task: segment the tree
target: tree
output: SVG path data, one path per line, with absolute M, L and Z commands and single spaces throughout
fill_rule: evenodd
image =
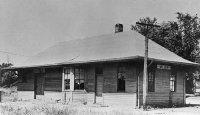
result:
M 16 71 L 6 70 L 2 70 L 2 68 L 9 67 L 13 66 L 13 64 L 9 63 L 2 63 L 0 66 L 1 73 L 1 77 L 2 83 L 0 85 L 6 87 L 10 87 L 13 83 L 17 81 L 18 75 L 17 77 L 17 72 Z
M 14 65 L 11 63 L 2 63 L 0 66 L 0 70 L 1 68 L 10 67 Z

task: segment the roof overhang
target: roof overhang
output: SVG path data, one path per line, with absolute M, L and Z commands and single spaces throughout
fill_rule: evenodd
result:
M 98 60 L 82 61 L 67 62 L 63 62 L 51 64 L 36 65 L 24 66 L 20 66 L 12 67 L 2 68 L 2 70 L 14 70 L 21 69 L 36 68 L 42 68 L 57 67 L 62 67 L 68 65 L 83 64 L 97 63 L 112 62 L 124 61 L 128 61 L 133 60 L 131 61 L 138 60 L 142 60 L 145 58 L 141 56 L 132 56 L 130 57 L 117 58 L 105 59 Z M 200 64 L 192 62 L 188 63 L 183 62 L 171 61 L 158 59 L 152 58 L 148 58 L 148 60 L 154 61 L 160 63 L 165 63 L 178 65 L 187 66 L 200 67 Z

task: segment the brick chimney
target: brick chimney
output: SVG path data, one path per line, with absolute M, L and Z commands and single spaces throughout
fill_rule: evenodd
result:
M 115 33 L 123 32 L 123 25 L 119 23 L 118 22 L 115 26 Z

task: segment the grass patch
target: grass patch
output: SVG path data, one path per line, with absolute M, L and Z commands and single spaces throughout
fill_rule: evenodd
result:
M 69 110 L 67 107 L 57 106 L 44 104 L 40 105 L 36 104 L 38 105 L 29 106 L 31 105 L 27 106 L 21 106 L 11 105 L 7 104 L 9 105 L 2 105 L 0 106 L 1 110 L 2 113 L 6 115 L 71 115 L 72 113 L 75 114 L 76 112 L 77 111 Z

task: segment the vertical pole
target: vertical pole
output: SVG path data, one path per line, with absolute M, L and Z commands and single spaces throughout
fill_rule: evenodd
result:
M 136 105 L 139 109 L 140 106 L 138 102 L 139 102 L 139 76 L 140 74 L 139 63 L 137 63 L 138 68 L 136 68 L 136 77 L 137 77 L 136 81 L 137 79 L 136 86 L 137 84 L 136 89 Z
M 73 101 L 73 93 L 74 92 L 70 91 L 71 97 L 71 104 Z
M 96 78 L 97 80 L 96 75 L 96 71 L 95 69 L 95 73 L 94 86 L 94 105 L 96 102 L 96 88 L 97 90 L 96 85 Z
M 2 76 L 2 71 L 0 67 L 0 83 L 1 85 L 3 81 Z M 0 103 L 1 101 L 1 96 L 2 98 L 1 94 L 2 94 L 0 90 Z
M 145 52 L 144 63 L 144 67 L 143 82 L 143 109 L 146 110 L 146 102 L 147 98 L 146 100 L 147 94 L 147 67 L 148 53 L 148 39 L 149 38 L 145 37 Z M 148 27 L 147 25 L 147 29 L 148 31 Z
M 137 83 L 138 82 L 137 86 L 138 84 L 137 88 L 138 86 L 137 96 L 137 100 L 138 108 L 140 108 L 140 95 L 139 97 L 140 93 L 139 87 L 140 83 L 139 85 L 140 78 L 139 80 L 139 75 L 138 73 L 138 77 L 137 81 L 138 79 Z
M 148 24 L 136 22 L 136 24 L 142 25 L 147 27 L 145 38 L 145 51 L 144 62 L 144 66 L 143 81 L 143 109 L 146 110 L 147 108 L 146 109 L 147 98 L 146 100 L 147 96 L 147 92 L 148 88 L 147 90 L 148 86 L 147 88 L 148 85 L 147 82 L 148 84 L 147 79 L 147 75 L 148 73 L 147 68 L 148 54 L 148 33 L 149 27 L 148 29 L 149 26 L 154 27 L 160 27 L 160 26 L 152 24 Z
M 147 37 L 148 31 L 148 24 L 147 27 L 145 39 L 145 51 L 144 62 L 144 66 L 143 81 L 143 109 L 146 110 L 147 108 L 146 109 L 147 98 L 146 100 L 147 96 L 147 89 L 148 91 L 147 87 L 148 89 L 147 85 L 148 81 L 147 83 L 147 76 L 148 72 L 147 68 L 148 56 L 148 35 Z
M 64 92 L 63 103 L 66 103 L 66 92 Z
M 34 99 L 36 99 L 36 95 L 37 85 L 37 77 L 38 76 L 34 75 Z
M 185 89 L 185 77 L 184 75 L 183 82 L 183 103 L 185 106 L 186 102 Z

